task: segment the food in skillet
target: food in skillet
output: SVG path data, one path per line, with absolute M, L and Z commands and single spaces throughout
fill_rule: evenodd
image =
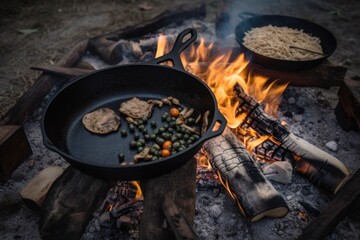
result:
M 179 100 L 170 96 L 160 100 L 152 99 L 145 102 L 151 104 L 156 104 L 161 112 L 161 116 L 160 121 L 155 121 L 155 117 L 150 114 L 142 115 L 150 118 L 145 117 L 134 119 L 134 113 L 128 114 L 131 110 L 128 106 L 140 103 L 143 106 L 147 106 L 143 100 L 133 98 L 125 102 L 121 103 L 122 109 L 122 114 L 125 114 L 128 125 L 124 125 L 120 131 L 121 137 L 128 137 L 128 132 L 130 136 L 129 147 L 138 153 L 131 156 L 126 156 L 122 151 L 118 155 L 119 162 L 121 166 L 125 166 L 129 164 L 136 164 L 140 162 L 151 161 L 171 156 L 186 149 L 200 138 L 200 130 L 208 127 L 207 126 L 208 111 L 204 113 L 204 117 L 199 113 L 196 114 L 193 108 L 186 107 L 181 105 Z M 125 160 L 133 159 L 130 162 Z
M 112 109 L 108 108 L 101 108 L 92 112 L 85 114 L 83 118 L 82 117 L 82 122 L 85 128 L 89 131 L 98 134 L 106 134 L 115 131 L 119 128 L 120 124 L 120 118 Z
M 243 39 L 243 45 L 249 49 L 261 55 L 276 59 L 296 61 L 314 60 L 323 56 L 323 51 L 318 37 L 309 35 L 301 30 L 285 27 L 280 27 L 269 25 L 267 26 L 253 28 L 249 31 L 245 33 L 245 37 Z

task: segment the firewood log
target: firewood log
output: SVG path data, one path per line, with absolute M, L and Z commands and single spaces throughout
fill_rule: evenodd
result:
M 190 239 L 184 237 L 189 235 L 189 228 L 194 224 L 195 208 L 196 160 L 193 158 L 178 169 L 157 177 L 140 181 L 141 188 L 144 196 L 144 211 L 141 217 L 139 229 L 140 229 L 140 240 L 156 239 L 158 240 L 177 239 L 180 235 L 181 239 Z M 167 207 L 175 207 L 165 201 L 165 197 L 176 205 L 176 207 L 181 213 L 189 227 L 183 225 L 179 229 L 179 225 L 175 226 L 170 224 L 171 228 L 164 228 L 164 222 L 166 222 L 166 215 L 171 219 L 172 209 L 167 209 Z
M 40 212 L 40 221 L 39 225 L 41 238 L 54 240 L 59 239 L 80 239 L 80 238 L 94 211 L 96 209 L 100 206 L 104 199 L 109 188 L 109 182 L 91 176 L 81 172 L 73 167 L 68 167 L 66 171 L 57 179 L 51 187 L 46 197 Z
M 285 201 L 263 174 L 256 165 L 253 158 L 250 156 L 245 148 L 231 130 L 227 128 L 222 135 L 207 141 L 204 145 L 204 149 L 209 153 L 210 162 L 213 168 L 218 174 L 223 183 L 227 188 L 239 207 L 243 215 L 252 222 L 257 221 L 265 217 L 284 217 L 288 212 L 288 207 Z
M 273 143 L 263 147 L 270 148 L 268 152 L 273 153 L 262 157 L 270 160 L 275 159 L 283 159 L 285 155 L 292 161 L 296 171 L 309 179 L 313 183 L 319 187 L 331 193 L 336 194 L 341 187 L 346 181 L 350 173 L 347 167 L 339 160 L 333 156 L 302 139 L 296 136 L 291 132 L 277 120 L 271 117 L 265 113 L 258 102 L 253 98 L 244 92 L 238 84 L 234 88 L 237 100 L 239 103 L 238 114 L 245 114 L 245 117 L 239 128 L 247 129 L 250 128 L 254 130 L 262 136 L 268 135 Z
M 36 210 L 40 209 L 47 194 L 49 189 L 57 178 L 64 172 L 64 168 L 59 166 L 51 166 L 44 169 L 40 172 L 33 178 L 29 182 L 19 193 L 21 197 L 27 206 L 31 208 Z

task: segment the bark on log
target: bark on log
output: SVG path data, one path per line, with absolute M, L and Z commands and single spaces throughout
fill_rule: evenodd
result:
M 280 122 L 266 114 L 256 100 L 244 92 L 238 84 L 234 89 L 237 100 L 239 103 L 238 114 L 244 114 L 245 116 L 244 121 L 240 124 L 240 128 L 246 129 L 250 128 L 253 129 L 262 136 L 269 136 L 270 140 L 275 144 L 266 146 L 261 146 L 262 148 L 267 147 L 271 147 L 268 152 L 272 153 L 271 156 L 263 156 L 270 160 L 288 157 L 290 151 L 292 154 L 293 163 L 297 172 L 308 178 L 310 181 L 319 187 L 331 193 L 336 194 L 346 181 L 350 173 L 346 166 L 339 160 L 333 156 L 291 133 L 286 127 L 282 126 Z
M 154 239 L 161 240 L 174 239 L 177 237 L 172 230 L 162 228 L 166 217 L 162 207 L 165 199 L 165 196 L 171 199 L 175 204 L 185 219 L 189 226 L 193 226 L 195 213 L 195 194 L 196 172 L 196 160 L 193 158 L 181 167 L 173 171 L 155 178 L 144 180 L 140 182 L 144 197 L 144 210 L 140 222 L 140 240 Z M 186 236 L 185 233 L 181 233 L 181 236 Z
M 207 141 L 204 145 L 205 150 L 210 154 L 210 162 L 214 170 L 218 172 L 219 177 L 224 185 L 229 188 L 231 195 L 237 203 L 243 215 L 252 222 L 257 221 L 265 217 L 284 217 L 288 212 L 288 207 L 285 201 L 263 174 L 256 165 L 253 158 L 248 153 L 244 146 L 240 142 L 228 127 L 222 135 L 213 139 Z
M 360 198 L 360 170 L 357 171 L 344 186 L 335 197 L 324 210 L 316 219 L 303 229 L 301 236 L 297 239 L 302 240 L 312 239 L 316 240 L 324 239 L 336 226 L 343 218 L 357 208 L 359 204 Z
M 126 28 L 90 39 L 89 44 L 89 50 L 99 56 L 103 60 L 109 64 L 115 64 L 119 62 L 122 57 L 121 50 L 121 43 L 120 39 L 126 39 L 139 37 L 149 33 L 157 30 L 170 24 L 179 24 L 185 20 L 191 18 L 195 17 L 200 19 L 205 16 L 206 12 L 206 8 L 205 4 L 184 4 L 172 9 L 167 10 L 162 13 L 154 18 L 131 27 L 126 27 Z
M 40 172 L 33 178 L 29 182 L 19 193 L 21 197 L 27 206 L 35 210 L 39 210 L 41 207 L 50 188 L 54 182 L 64 171 L 63 167 L 57 166 L 51 166 L 44 169 Z
M 50 189 L 41 209 L 40 222 L 39 226 L 42 239 L 80 239 L 81 236 L 92 215 L 93 211 L 99 207 L 103 201 L 109 188 L 109 183 L 105 181 L 85 174 L 69 166 L 65 173 L 56 180 Z
M 53 74 L 60 76 L 69 77 L 75 77 L 86 74 L 91 73 L 93 70 L 77 68 L 66 67 L 50 66 L 35 66 L 30 68 L 33 70 L 42 71 L 43 71 L 44 73 Z

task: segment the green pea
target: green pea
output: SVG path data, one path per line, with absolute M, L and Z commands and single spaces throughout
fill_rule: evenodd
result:
M 141 143 L 143 146 L 145 144 L 145 140 L 144 139 L 140 139 L 139 138 L 138 143 Z
M 157 124 L 153 119 L 150 123 L 150 124 L 152 128 L 156 128 L 157 126 Z
M 123 162 L 125 159 L 125 157 L 124 153 L 120 153 L 119 152 L 118 157 L 119 162 Z
M 160 127 L 162 128 L 159 128 L 159 133 L 161 134 L 165 132 L 165 128 L 164 127 Z
M 181 145 L 183 145 L 187 142 L 186 141 L 181 139 L 180 141 L 179 141 Z
M 151 148 L 157 151 L 159 151 L 161 148 L 158 144 L 154 144 Z
M 131 149 L 135 149 L 137 146 L 137 142 L 133 140 L 131 141 L 130 141 L 129 145 Z
M 171 135 L 171 140 L 170 138 L 171 142 L 173 142 L 177 141 L 177 137 L 175 135 Z
M 185 139 L 183 140 L 188 140 L 190 136 L 188 136 L 190 135 L 186 133 L 186 135 L 185 133 L 183 138 Z
M 165 130 L 169 128 L 169 124 L 165 124 L 164 123 L 163 128 L 165 128 Z
M 181 145 L 180 146 L 180 142 L 177 141 L 173 143 L 173 149 L 178 150 Z
M 156 133 L 155 135 L 154 133 L 150 135 L 150 140 L 155 140 L 156 138 Z
M 138 133 L 134 133 L 134 135 L 133 135 L 135 140 L 138 140 L 140 136 L 139 135 Z
M 142 144 L 142 143 L 138 141 L 139 142 L 136 142 L 137 149 L 139 147 L 141 147 L 145 144 Z
M 178 152 L 180 152 L 184 150 L 185 150 L 185 146 L 181 145 L 178 149 Z
M 141 130 L 145 128 L 146 127 L 142 124 L 138 126 L 138 129 Z
M 141 125 L 143 125 L 143 120 L 139 119 L 141 120 L 138 120 L 138 124 Z
M 185 122 L 187 125 L 191 125 L 195 123 L 195 119 L 190 117 L 191 118 L 187 118 L 185 121 Z
M 152 159 L 153 160 L 158 160 L 158 157 L 157 156 L 153 156 Z
M 176 126 L 176 122 L 174 121 L 172 121 L 168 124 L 172 127 L 175 127 Z
M 190 136 L 189 139 L 191 142 L 194 142 L 195 140 L 194 136 Z
M 189 139 L 188 141 L 187 139 L 187 145 L 191 145 L 192 143 L 193 142 Z
M 150 135 L 148 134 L 144 134 L 144 137 L 145 141 L 149 141 L 150 139 Z
M 153 134 L 158 135 L 160 133 L 159 129 L 155 129 L 153 132 Z
M 142 151 L 143 151 L 144 148 L 142 147 L 138 147 L 137 150 L 138 154 L 139 153 Z
M 146 128 L 143 128 L 142 131 L 142 133 L 146 134 L 148 131 Z
M 126 129 L 122 129 L 120 133 L 122 134 L 120 135 L 124 137 L 127 136 L 127 130 Z
M 175 130 L 171 127 L 170 126 L 167 130 L 168 133 L 173 133 L 174 131 Z
M 176 137 L 179 139 L 182 139 L 183 138 L 183 134 L 179 133 L 176 133 Z
M 163 121 L 167 120 L 169 114 L 166 112 L 161 116 L 161 120 Z
M 156 143 L 160 145 L 160 146 L 164 143 L 164 139 L 163 138 L 157 137 L 156 139 Z
M 131 133 L 134 133 L 135 131 L 135 125 L 133 124 L 129 124 L 129 129 Z
M 148 120 L 145 116 L 142 120 L 144 125 L 146 125 L 148 121 Z

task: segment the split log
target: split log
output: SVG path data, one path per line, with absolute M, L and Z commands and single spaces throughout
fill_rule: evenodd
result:
M 302 240 L 312 239 L 317 240 L 324 239 L 337 225 L 341 220 L 355 209 L 359 207 L 360 195 L 360 170 L 357 171 L 349 180 L 324 210 L 316 219 L 303 229 L 301 236 L 297 239 Z
M 92 216 L 92 213 L 100 206 L 104 199 L 109 188 L 109 182 L 87 175 L 79 171 L 72 167 L 68 167 L 66 171 L 57 179 L 51 187 L 41 209 L 39 229 L 40 227 L 40 234 L 42 239 L 80 239 L 84 230 Z
M 256 165 L 253 159 L 231 130 L 227 128 L 222 135 L 207 141 L 204 145 L 204 149 L 209 153 L 210 162 L 213 168 L 218 174 L 221 181 L 225 186 L 238 205 L 240 210 L 244 216 L 252 222 L 257 221 L 265 217 L 284 217 L 288 212 L 288 207 L 285 201 L 263 174 Z
M 345 80 L 340 86 L 338 93 L 339 101 L 336 107 L 335 112 L 336 118 L 339 124 L 344 130 L 348 131 L 352 130 L 359 131 L 360 127 L 360 81 L 350 80 Z
M 262 136 L 268 136 L 270 140 L 274 143 L 273 145 L 261 146 L 264 148 L 270 148 L 267 152 L 271 154 L 262 157 L 272 160 L 276 155 L 276 159 L 282 159 L 286 155 L 293 160 L 292 162 L 295 167 L 296 171 L 309 179 L 313 183 L 319 187 L 331 193 L 336 194 L 341 187 L 346 181 L 350 173 L 347 167 L 339 160 L 333 156 L 302 139 L 296 136 L 291 132 L 277 120 L 271 117 L 265 113 L 258 102 L 253 98 L 245 93 L 239 85 L 235 85 L 234 89 L 238 103 L 239 101 L 238 114 L 244 114 L 244 119 L 239 127 L 243 129 L 252 129 Z M 290 157 L 288 151 L 293 155 Z
M 184 229 L 190 229 L 183 224 L 181 228 L 175 227 L 172 231 L 168 228 L 164 228 L 164 223 L 166 219 L 166 215 L 163 208 L 167 208 L 170 205 L 166 205 L 165 199 L 168 198 L 175 204 L 185 221 L 190 227 L 194 225 L 195 209 L 195 194 L 196 172 L 196 160 L 193 158 L 186 163 L 186 164 L 175 170 L 160 176 L 154 178 L 143 180 L 140 183 L 144 198 L 144 210 L 140 222 L 140 240 L 155 239 L 161 240 L 174 239 L 186 239 L 188 231 L 181 231 Z M 165 209 L 165 211 L 168 215 L 171 213 L 171 209 Z M 176 238 L 176 236 L 181 236 L 180 238 Z
M 35 210 L 39 210 L 41 207 L 48 192 L 50 188 L 54 182 L 64 171 L 63 167 L 57 166 L 51 166 L 44 169 L 35 176 L 29 182 L 19 193 L 21 197 L 27 206 Z
M 32 154 L 31 148 L 25 133 L 23 127 L 14 125 L 5 125 L 0 127 L 0 179 L 4 180 L 10 177 L 12 172 L 27 158 Z
M 195 17 L 200 19 L 205 16 L 206 12 L 206 8 L 205 4 L 185 4 L 165 11 L 159 15 L 152 19 L 131 27 L 126 27 L 126 28 L 90 39 L 89 44 L 89 50 L 93 53 L 99 56 L 103 60 L 109 64 L 116 64 L 121 60 L 122 56 L 121 39 L 126 39 L 139 37 L 149 33 L 154 32 L 159 29 L 165 27 L 170 24 L 180 24 L 186 19 Z

